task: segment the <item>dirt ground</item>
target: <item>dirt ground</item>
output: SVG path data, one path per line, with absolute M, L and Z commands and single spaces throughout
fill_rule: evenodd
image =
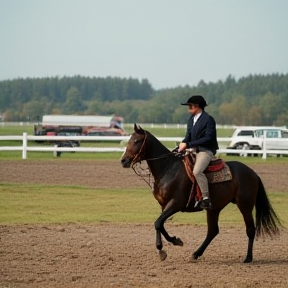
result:
M 0 161 L 0 183 L 17 183 L 57 185 L 74 185 L 98 188 L 118 188 L 141 187 L 148 188 L 147 184 L 136 175 L 132 169 L 123 169 L 119 161 L 81 161 L 56 159 L 47 161 L 28 160 L 28 161 L 23 160 L 15 161 L 14 160 Z M 267 190 L 281 192 L 288 192 L 287 178 L 288 164 L 285 164 L 269 166 L 269 164 L 255 164 L 250 166 L 261 178 Z
M 288 231 L 284 230 L 279 237 L 272 240 L 259 238 L 254 247 L 254 260 L 252 264 L 243 264 L 247 243 L 244 225 L 238 228 L 220 225 L 220 234 L 215 238 L 202 257 L 195 261 L 191 261 L 191 255 L 203 241 L 207 227 L 187 225 L 176 225 L 169 222 L 165 225 L 170 233 L 181 238 L 184 243 L 184 247 L 176 247 L 163 241 L 168 257 L 164 262 L 160 262 L 155 246 L 155 233 L 153 223 L 145 225 L 125 224 L 108 224 L 90 225 L 86 224 L 44 225 L 0 225 L 0 288 L 35 287 L 115 287 L 189 287 L 194 288 L 203 287 L 276 288 L 288 288 Z M 59 159 L 55 161 L 0 161 L 0 183 L 20 183 L 58 185 L 78 185 L 97 188 L 115 188 L 148 187 L 145 183 L 136 176 L 132 169 L 122 169 L 118 161 L 71 161 Z M 287 192 L 286 180 L 288 164 L 270 167 L 265 164 L 251 166 L 262 178 L 268 191 L 276 191 Z

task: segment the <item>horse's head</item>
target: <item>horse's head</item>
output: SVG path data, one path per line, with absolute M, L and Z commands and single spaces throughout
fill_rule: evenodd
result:
M 128 142 L 126 150 L 122 156 L 121 161 L 122 165 L 124 168 L 128 168 L 134 163 L 139 162 L 144 159 L 146 146 L 145 148 L 147 134 L 145 132 L 139 125 L 135 124 L 134 125 L 134 132 L 131 136 Z

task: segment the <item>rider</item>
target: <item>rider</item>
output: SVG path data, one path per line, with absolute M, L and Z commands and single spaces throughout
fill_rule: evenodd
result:
M 179 145 L 178 152 L 180 152 L 191 147 L 193 152 L 196 156 L 195 167 L 194 165 L 193 173 L 200 188 L 202 195 L 203 200 L 199 204 L 201 208 L 206 209 L 211 208 L 211 202 L 209 196 L 208 181 L 203 171 L 208 167 L 209 163 L 215 154 L 217 149 L 219 149 L 217 140 L 216 127 L 215 119 L 203 110 L 207 105 L 205 99 L 200 95 L 194 95 L 188 99 L 186 103 L 181 103 L 181 105 L 188 105 L 189 109 L 189 112 L 191 115 L 188 121 L 187 130 L 186 136 L 183 141 Z

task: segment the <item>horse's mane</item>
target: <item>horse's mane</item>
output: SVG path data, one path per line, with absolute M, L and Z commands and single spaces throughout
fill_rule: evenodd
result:
M 171 152 L 167 147 L 156 138 L 153 134 L 146 130 L 144 130 L 147 137 L 151 143 L 156 144 L 152 146 L 154 147 L 152 148 L 158 148 L 156 152 L 156 154 L 159 150 L 160 153 L 167 153 Z

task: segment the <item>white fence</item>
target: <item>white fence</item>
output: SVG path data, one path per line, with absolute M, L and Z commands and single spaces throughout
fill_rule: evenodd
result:
M 37 140 L 44 141 L 67 141 L 71 140 L 82 141 L 120 141 L 128 141 L 130 136 L 39 136 L 27 135 L 27 133 L 23 133 L 23 135 L 15 136 L 0 136 L 0 151 L 22 151 L 22 159 L 27 159 L 27 152 L 40 151 L 53 152 L 55 156 L 57 152 L 62 152 L 124 152 L 126 148 L 124 147 L 79 147 L 58 147 L 57 145 L 51 146 L 28 146 L 28 141 L 33 141 Z M 266 139 L 264 136 L 263 143 L 263 150 L 249 150 L 249 147 L 244 145 L 243 149 L 231 149 L 221 148 L 222 147 L 227 147 L 224 145 L 231 141 L 231 138 L 217 138 L 219 145 L 220 143 L 220 149 L 217 152 L 217 154 L 238 154 L 241 156 L 246 156 L 249 154 L 262 154 L 262 158 L 265 159 L 267 158 L 267 154 L 282 155 L 288 155 L 288 150 L 266 150 Z M 1 146 L 1 140 L 15 140 L 23 142 L 21 146 Z M 177 137 L 158 137 L 157 139 L 162 142 L 181 142 L 183 138 Z M 284 140 L 285 139 L 280 139 L 276 141 Z

